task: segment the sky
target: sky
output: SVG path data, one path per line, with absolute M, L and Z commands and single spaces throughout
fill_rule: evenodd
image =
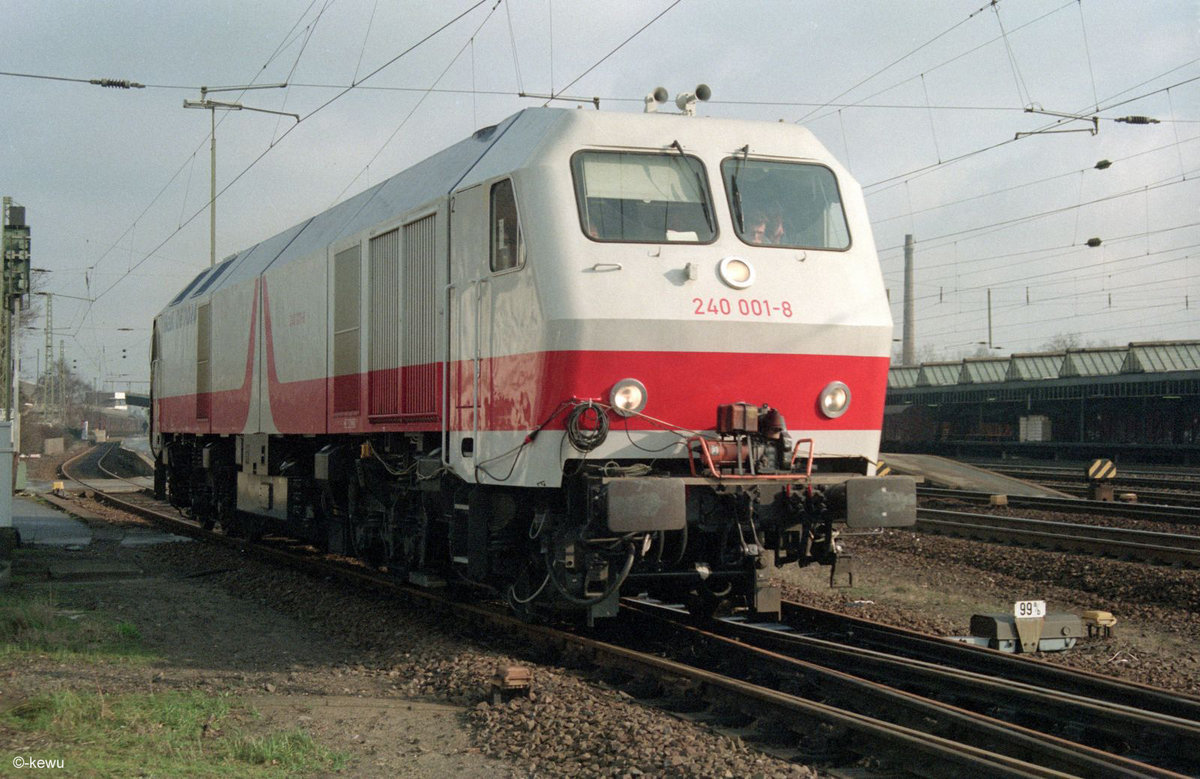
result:
M 5 45 L 0 51 L 0 192 L 27 208 L 37 289 L 53 294 L 53 341 L 81 377 L 109 389 L 145 390 L 152 316 L 209 261 L 210 112 L 182 106 L 201 97 L 200 87 L 289 84 L 285 87 L 209 92 L 209 98 L 300 117 L 249 111 L 217 112 L 217 260 L 254 244 L 378 182 L 478 129 L 557 95 L 551 105 L 640 113 L 643 96 L 661 84 L 673 95 L 706 82 L 713 93 L 698 115 L 800 123 L 812 130 L 863 186 L 900 337 L 905 235 L 915 246 L 917 357 L 926 360 L 1038 351 L 1057 341 L 1085 346 L 1200 337 L 1200 0 L 912 0 L 739 0 L 586 0 L 319 0 L 180 3 L 0 0 Z M 44 370 L 45 296 L 33 297 L 39 317 L 23 339 L 23 378 Z M 130 80 L 147 86 L 128 90 L 85 83 L 92 79 Z M 1122 123 L 1124 117 L 1147 117 L 1156 123 Z

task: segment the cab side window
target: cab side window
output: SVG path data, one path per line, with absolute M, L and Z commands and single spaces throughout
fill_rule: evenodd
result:
M 525 252 L 513 188 L 511 179 L 495 183 L 491 188 L 490 229 L 490 269 L 496 272 L 524 266 Z

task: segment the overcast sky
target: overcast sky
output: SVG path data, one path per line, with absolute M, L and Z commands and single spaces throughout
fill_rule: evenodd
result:
M 218 260 L 319 212 L 476 130 L 546 100 L 518 94 L 600 97 L 602 110 L 640 112 L 643 95 L 659 84 L 675 94 L 706 82 L 714 93 L 701 115 L 801 122 L 813 131 L 864 185 L 899 336 L 905 233 L 916 236 L 919 357 L 961 357 L 987 341 L 987 298 L 991 289 L 993 353 L 1036 351 L 1057 335 L 1085 345 L 1200 337 L 1200 1 L 1020 0 L 939 2 L 755 0 L 642 0 L 626 2 L 514 0 L 223 2 L 4 2 L 0 66 L 0 79 L 0 192 L 27 208 L 41 288 L 54 294 L 54 335 L 85 378 L 145 389 L 150 320 L 208 262 L 209 112 L 182 108 L 203 86 L 290 83 L 289 88 L 212 94 L 214 99 L 300 115 L 300 120 L 247 111 L 218 114 Z M 26 378 L 44 364 L 41 322 L 24 339 Z M 147 88 L 124 90 L 74 82 L 100 78 L 136 80 Z M 1126 116 L 1151 116 L 1157 124 L 1117 123 Z

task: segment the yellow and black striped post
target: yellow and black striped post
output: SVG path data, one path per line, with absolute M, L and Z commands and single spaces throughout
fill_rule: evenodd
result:
M 1090 481 L 1111 480 L 1116 476 L 1116 466 L 1110 459 L 1096 459 L 1088 466 L 1087 475 Z
M 1089 495 L 1092 500 L 1107 501 L 1112 501 L 1114 492 L 1112 481 L 1116 475 L 1116 467 L 1112 460 L 1103 458 L 1092 461 L 1087 468 L 1087 477 L 1090 483 L 1089 490 Z

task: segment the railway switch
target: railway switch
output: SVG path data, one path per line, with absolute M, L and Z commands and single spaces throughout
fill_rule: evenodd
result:
M 1024 619 L 1011 614 L 973 614 L 970 623 L 971 638 L 977 639 L 968 643 L 976 643 L 1001 651 L 1015 653 L 1062 651 L 1072 648 L 1084 632 L 1083 623 L 1078 615 L 1066 613 L 1051 613 L 1039 618 L 1029 618 L 1030 625 L 1017 625 Z

